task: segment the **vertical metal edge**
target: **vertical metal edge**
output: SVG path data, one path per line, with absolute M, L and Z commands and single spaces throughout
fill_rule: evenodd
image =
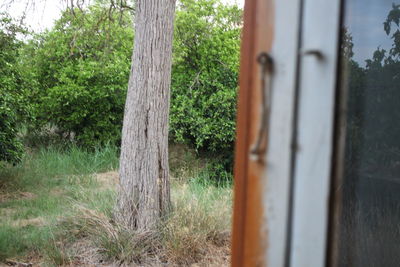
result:
M 341 54 L 341 47 L 345 9 L 344 6 L 344 0 L 340 0 L 340 9 L 339 36 L 337 45 L 338 57 L 337 62 L 336 76 L 337 78 L 336 85 L 334 131 L 332 164 L 329 209 L 328 236 L 326 256 L 326 266 L 329 267 L 339 266 L 339 259 L 340 255 L 338 250 L 340 229 L 339 226 L 339 222 L 342 206 L 342 190 L 334 190 L 341 186 L 343 179 L 344 165 L 345 143 L 347 119 L 347 104 L 348 88 L 343 83 L 343 72 L 339 72 L 343 65 Z
M 287 0 L 274 2 L 274 26 L 275 36 L 271 51 L 271 55 L 274 59 L 274 75 L 273 79 L 271 121 L 269 139 L 269 149 L 267 157 L 267 165 L 263 187 L 264 215 L 264 226 L 268 232 L 268 241 L 269 245 L 266 257 L 267 266 L 282 267 L 287 264 L 287 260 L 289 247 L 288 243 L 290 234 L 289 229 L 292 174 L 293 150 L 294 119 L 296 108 L 296 98 L 298 70 L 298 55 L 300 32 L 301 0 Z
M 300 70 L 298 123 L 297 142 L 299 147 L 296 153 L 293 183 L 294 183 L 292 234 L 290 257 L 290 266 L 297 267 L 321 267 L 326 264 L 328 232 L 330 190 L 333 154 L 335 98 L 337 75 L 337 48 L 339 29 L 340 0 L 334 0 L 329 2 L 314 0 L 304 1 L 303 10 L 302 45 L 303 51 L 314 50 L 321 51 L 322 59 L 306 53 L 301 56 Z
M 265 173 L 267 167 L 264 161 L 254 161 L 249 159 L 247 177 L 248 181 L 247 196 L 245 240 L 245 260 L 243 266 L 267 266 L 264 255 L 271 246 L 268 242 L 269 230 L 265 231 L 263 217 L 264 219 L 263 196 L 263 184 L 266 178 Z M 255 0 L 256 4 L 255 17 L 255 32 L 254 53 L 252 56 L 252 61 L 254 65 L 252 76 L 254 83 L 252 87 L 253 95 L 252 99 L 249 103 L 250 107 L 250 116 L 252 123 L 249 128 L 251 144 L 255 143 L 260 124 L 262 100 L 261 74 L 257 60 L 258 55 L 263 52 L 271 52 L 272 43 L 274 38 L 274 17 L 273 0 Z M 268 139 L 269 131 L 266 135 Z
M 232 233 L 231 266 L 235 267 L 239 267 L 243 266 L 245 222 L 246 210 L 246 204 L 247 182 L 246 176 L 247 170 L 247 162 L 246 155 L 249 145 L 248 134 L 248 130 L 250 122 L 249 113 L 249 99 L 251 99 L 251 93 L 250 89 L 252 85 L 251 75 L 252 71 L 251 56 L 253 53 L 252 43 L 254 42 L 255 6 L 255 2 L 251 0 L 246 0 L 244 7 L 244 22 L 241 47 L 241 55 L 239 85 L 237 113 L 236 140 L 235 146 L 234 173 L 234 204 Z
M 289 193 L 288 218 L 287 230 L 285 262 L 284 265 L 285 267 L 289 267 L 291 263 L 290 261 L 291 259 L 290 252 L 292 237 L 292 230 L 291 223 L 293 218 L 294 184 L 295 167 L 296 151 L 298 149 L 297 144 L 298 115 L 299 101 L 299 94 L 300 72 L 301 59 L 300 61 L 301 54 L 297 52 L 301 49 L 302 37 L 301 33 L 302 29 L 303 13 L 303 8 L 304 0 L 299 0 L 298 6 L 299 10 L 298 25 L 297 29 L 298 33 L 297 40 L 297 51 L 296 73 L 295 82 L 294 103 L 294 107 L 292 121 L 291 151 L 292 153 L 291 157 L 290 170 L 290 184 Z
M 245 4 L 243 38 L 242 37 L 239 91 L 237 121 L 237 129 L 235 151 L 234 186 L 234 206 L 233 225 L 232 248 L 232 266 L 264 266 L 263 255 L 266 251 L 267 244 L 265 243 L 266 237 L 262 235 L 261 229 L 263 214 L 262 203 L 261 178 L 264 174 L 265 164 L 261 162 L 250 161 L 249 154 L 250 150 L 250 146 L 255 140 L 260 117 L 259 110 L 261 102 L 260 93 L 259 73 L 256 58 L 261 51 L 269 51 L 272 43 L 273 31 L 272 0 L 246 0 Z

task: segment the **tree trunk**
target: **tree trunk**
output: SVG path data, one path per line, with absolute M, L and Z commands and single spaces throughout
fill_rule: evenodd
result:
M 115 216 L 116 220 L 131 229 L 148 230 L 156 226 L 160 218 L 166 214 L 170 207 L 170 196 L 168 154 L 168 121 L 170 92 L 173 25 L 175 6 L 175 0 L 137 0 L 135 8 L 135 42 L 123 124 L 120 164 L 120 185 Z

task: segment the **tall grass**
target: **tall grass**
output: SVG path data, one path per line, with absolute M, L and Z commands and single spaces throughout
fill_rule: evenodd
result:
M 202 180 L 193 179 L 188 184 L 183 184 L 173 183 L 172 198 L 174 210 L 163 226 L 164 242 L 167 258 L 176 263 L 186 265 L 201 261 L 207 261 L 211 257 L 220 257 L 225 251 L 217 249 L 229 245 L 231 218 L 231 206 L 232 192 L 230 187 L 217 187 L 213 185 L 205 185 Z
M 175 180 L 172 186 L 172 199 L 173 209 L 170 215 L 153 231 L 144 232 L 127 229 L 120 225 L 113 223 L 111 218 L 103 213 L 80 205 L 74 206 L 78 211 L 74 217 L 65 217 L 62 221 L 63 228 L 68 229 L 67 236 L 73 234 L 89 239 L 89 245 L 85 244 L 89 250 L 101 252 L 95 260 L 112 263 L 128 263 L 165 265 L 172 266 L 188 266 L 196 263 L 205 266 L 212 264 L 216 266 L 226 266 L 229 262 L 229 253 L 231 214 L 231 201 L 232 193 L 229 187 L 220 188 L 212 185 L 207 186 L 194 179 L 186 183 L 181 183 Z M 97 263 L 92 261 L 86 264 L 93 264 Z M 91 254 L 90 259 L 96 258 Z
M 162 222 L 159 228 L 150 232 L 131 231 L 113 222 L 112 213 L 116 195 L 115 172 L 118 165 L 118 150 L 110 146 L 93 151 L 89 151 L 72 146 L 67 149 L 54 148 L 38 149 L 35 153 L 27 154 L 21 164 L 0 169 L 0 261 L 15 257 L 25 260 L 34 255 L 37 262 L 45 262 L 51 265 L 96 265 L 102 262 L 121 263 L 184 265 L 196 264 L 205 265 L 213 264 L 219 266 L 227 265 L 229 261 L 229 234 L 231 218 L 231 188 L 229 183 L 221 185 L 206 181 L 205 177 L 204 162 L 193 153 L 182 148 L 178 151 L 172 147 L 171 184 L 173 210 Z M 105 185 L 96 173 L 101 173 L 108 180 Z
M 36 251 L 41 254 L 57 256 L 54 244 L 54 232 L 58 232 L 57 217 L 74 214 L 70 207 L 71 200 L 99 206 L 104 210 L 111 209 L 113 196 L 111 192 L 93 192 L 98 185 L 91 174 L 93 173 L 116 169 L 118 162 L 118 152 L 116 148 L 109 146 L 93 151 L 83 150 L 73 145 L 68 148 L 62 149 L 54 147 L 38 149 L 35 153 L 27 153 L 20 164 L 13 166 L 4 165 L 0 170 L 0 261 L 17 256 L 23 256 Z M 105 205 L 104 200 L 108 201 Z
M 16 166 L 6 166 L 0 170 L 0 189 L 6 187 L 10 187 L 15 190 L 34 189 L 40 186 L 55 186 L 71 182 L 64 178 L 71 175 L 84 175 L 116 169 L 118 165 L 118 149 L 112 146 L 107 146 L 91 151 L 72 145 L 67 148 L 52 147 L 46 148 L 39 148 L 35 153 L 26 153 L 21 163 Z

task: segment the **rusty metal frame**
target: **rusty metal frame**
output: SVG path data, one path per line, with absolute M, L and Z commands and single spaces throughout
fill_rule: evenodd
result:
M 245 3 L 243 35 L 242 40 L 240 70 L 240 87 L 238 101 L 237 128 L 235 154 L 234 206 L 232 248 L 232 266 L 236 267 L 247 266 L 259 266 L 263 265 L 263 256 L 266 248 L 265 239 L 262 235 L 261 229 L 263 214 L 261 183 L 260 178 L 263 174 L 265 170 L 265 163 L 260 161 L 251 161 L 249 157 L 250 145 L 255 141 L 260 118 L 259 111 L 259 105 L 261 102 L 259 75 L 256 57 L 262 51 L 269 51 L 272 43 L 272 14 L 267 13 L 272 11 L 272 1 L 268 0 L 246 0 Z
M 242 44 L 240 84 L 237 125 L 237 138 L 235 158 L 235 193 L 232 250 L 232 266 L 265 266 L 284 267 L 288 257 L 290 196 L 292 169 L 292 165 L 295 103 L 296 92 L 300 13 L 301 0 L 274 1 L 270 0 L 247 0 L 245 4 L 244 27 Z M 265 148 L 266 154 L 252 159 L 250 151 L 256 141 L 256 137 L 260 126 L 260 117 L 262 106 L 262 90 L 271 90 L 271 94 L 263 94 L 270 97 L 271 106 L 270 123 L 265 139 L 269 147 Z M 257 56 L 268 53 L 273 61 L 273 71 L 266 75 L 272 75 L 267 79 L 272 81 L 268 88 L 262 88 L 262 72 L 257 63 Z

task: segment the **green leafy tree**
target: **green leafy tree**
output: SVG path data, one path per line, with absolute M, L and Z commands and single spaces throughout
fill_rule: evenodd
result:
M 75 135 L 75 139 L 80 144 L 90 146 L 110 141 L 119 143 L 130 66 L 133 40 L 131 12 L 110 12 L 108 1 L 97 1 L 95 5 L 84 8 L 69 8 L 62 16 L 51 31 L 39 35 L 30 43 L 23 56 L 26 77 L 37 82 L 30 94 L 35 106 L 37 121 L 39 126 L 48 123 L 55 125 L 63 136 Z M 225 6 L 218 0 L 183 0 L 178 3 L 175 26 L 171 96 L 170 125 L 170 136 L 173 141 L 191 145 L 199 151 L 220 155 L 217 165 L 212 167 L 219 176 L 231 176 L 233 148 L 235 133 L 236 96 L 238 81 L 240 35 L 242 23 L 242 10 L 235 6 Z
M 108 9 L 100 4 L 96 4 L 84 9 L 75 8 L 64 12 L 51 31 L 38 35 L 30 44 L 30 49 L 26 50 L 25 65 L 30 66 L 27 73 L 33 73 L 37 82 L 37 87 L 31 94 L 33 99 L 37 99 L 36 106 L 36 114 L 39 125 L 50 123 L 56 126 L 60 134 L 67 136 L 73 135 L 78 144 L 90 147 L 108 142 L 115 143 L 119 142 L 130 66 L 131 62 L 130 57 L 133 44 L 133 35 L 131 14 L 129 12 L 115 13 L 110 14 Z
M 218 175 L 222 174 L 229 176 L 232 166 L 233 145 L 235 137 L 236 98 L 238 83 L 240 40 L 242 21 L 242 10 L 236 6 L 225 5 L 215 0 L 181 0 L 177 7 L 174 40 L 174 55 L 172 81 L 172 94 L 170 116 L 170 136 L 177 142 L 181 142 L 192 145 L 199 150 L 219 154 L 223 160 L 214 168 Z
M 30 117 L 30 105 L 26 97 L 27 81 L 24 80 L 20 70 L 18 61 L 20 49 L 24 43 L 17 38 L 18 34 L 23 35 L 27 33 L 25 29 L 21 26 L 12 21 L 8 15 L 4 13 L 0 15 L 0 161 L 19 162 L 23 153 L 23 145 L 18 135 L 18 131 L 21 124 Z

